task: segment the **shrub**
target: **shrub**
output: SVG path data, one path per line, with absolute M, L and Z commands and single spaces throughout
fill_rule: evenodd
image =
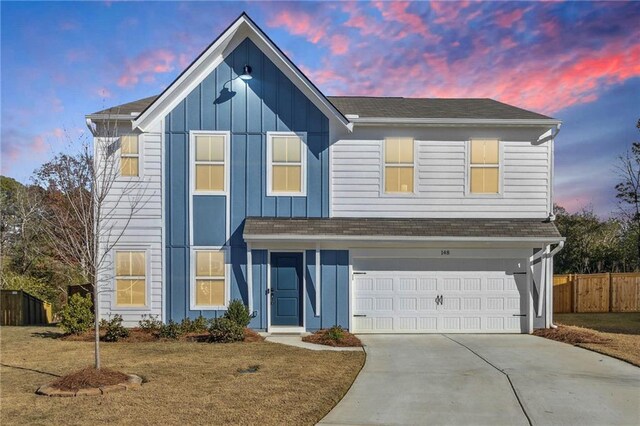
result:
M 109 317 L 109 320 L 102 320 L 100 326 L 105 329 L 106 332 L 104 337 L 104 341 L 111 342 L 117 342 L 119 339 L 128 337 L 130 333 L 128 329 L 123 326 L 122 323 L 123 319 L 121 315 L 117 314 L 112 317 L 114 318 Z
M 183 319 L 181 323 L 180 322 L 180 327 L 182 334 L 191 333 L 197 333 L 206 332 L 208 327 L 208 320 L 201 315 L 194 320 L 187 318 Z
M 342 340 L 343 339 L 345 335 L 345 331 L 344 330 L 341 326 L 335 325 L 333 326 L 327 330 L 326 335 L 327 338 L 336 341 Z
M 152 333 L 153 332 L 158 332 L 163 325 L 163 323 L 159 320 L 157 314 L 156 316 L 143 314 L 140 322 L 139 320 L 139 328 L 144 331 Z
M 250 324 L 251 316 L 248 307 L 244 305 L 241 300 L 236 299 L 230 302 L 228 309 L 224 315 L 224 318 L 234 322 L 244 329 L 246 327 Z
M 83 297 L 78 294 L 74 294 L 60 312 L 60 325 L 64 332 L 70 334 L 82 334 L 92 327 L 94 320 L 93 305 L 90 294 Z
M 226 343 L 242 341 L 244 338 L 244 327 L 226 317 L 213 319 L 209 328 L 210 337 L 210 341 L 218 343 Z
M 172 320 L 167 323 L 161 325 L 157 333 L 158 337 L 163 338 L 172 339 L 176 339 L 182 334 L 180 324 L 179 324 Z

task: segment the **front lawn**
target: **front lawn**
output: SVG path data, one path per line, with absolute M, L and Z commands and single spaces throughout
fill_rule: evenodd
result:
M 572 313 L 570 314 L 554 314 L 554 320 L 558 325 L 558 329 L 544 329 L 536 330 L 534 334 L 544 337 L 568 343 L 621 359 L 640 367 L 640 313 Z
M 97 423 L 136 424 L 315 424 L 337 403 L 348 389 L 364 363 L 364 352 L 311 351 L 268 342 L 217 344 L 178 341 L 131 343 L 102 343 L 103 365 L 114 370 L 140 375 L 147 381 L 140 389 L 94 397 L 56 398 L 37 396 L 34 392 L 41 385 L 92 364 L 92 343 L 55 339 L 55 327 L 2 327 L 0 338 L 0 390 L 2 397 L 0 424 L 93 424 Z M 255 370 L 254 366 L 259 366 L 255 372 L 240 374 L 240 370 Z
M 576 313 L 554 314 L 554 319 L 557 323 L 594 329 L 602 332 L 640 335 L 640 312 L 631 312 L 629 313 Z

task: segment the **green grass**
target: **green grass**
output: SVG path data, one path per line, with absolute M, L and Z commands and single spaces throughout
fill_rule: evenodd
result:
M 555 322 L 566 325 L 571 325 L 588 328 L 604 332 L 636 335 L 640 335 L 640 312 L 634 312 L 630 313 L 574 313 L 554 314 L 554 318 Z

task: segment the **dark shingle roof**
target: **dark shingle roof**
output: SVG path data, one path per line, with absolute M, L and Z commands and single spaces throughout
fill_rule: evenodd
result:
M 330 237 L 345 237 L 355 239 L 362 237 L 411 237 L 415 238 L 424 237 L 434 238 L 441 237 L 453 237 L 462 239 L 501 238 L 543 239 L 556 240 L 561 237 L 554 223 L 535 219 L 415 219 L 379 218 L 265 218 L 251 217 L 246 219 L 244 230 L 244 237 L 295 236 L 302 238 L 319 236 Z
M 129 115 L 133 113 L 140 113 L 150 105 L 154 101 L 159 97 L 156 95 L 141 99 L 132 102 L 126 103 L 108 108 L 94 113 L 91 115 L 103 115 L 116 114 Z
M 371 97 L 329 96 L 328 99 L 344 114 L 355 114 L 362 118 L 440 118 L 451 119 L 455 118 L 462 119 L 550 119 L 550 117 L 486 98 L 414 98 L 392 97 Z
M 506 104 L 488 98 L 470 99 L 419 98 L 385 97 L 362 97 L 328 96 L 328 98 L 343 115 L 351 114 L 357 115 L 361 118 L 410 118 L 419 119 L 423 118 L 440 119 L 550 119 L 550 117 Z M 148 107 L 158 96 L 152 96 L 146 98 L 112 107 L 95 113 L 95 115 L 140 113 Z

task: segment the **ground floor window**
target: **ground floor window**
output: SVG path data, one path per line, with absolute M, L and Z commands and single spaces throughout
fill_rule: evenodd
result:
M 225 253 L 224 249 L 205 249 L 193 249 L 193 262 L 194 268 L 192 288 L 192 305 L 197 309 L 209 308 L 209 309 L 226 307 L 227 298 L 227 285 Z
M 146 288 L 146 252 L 143 250 L 117 250 L 115 253 L 115 280 L 116 306 L 123 307 L 138 307 L 147 305 Z

